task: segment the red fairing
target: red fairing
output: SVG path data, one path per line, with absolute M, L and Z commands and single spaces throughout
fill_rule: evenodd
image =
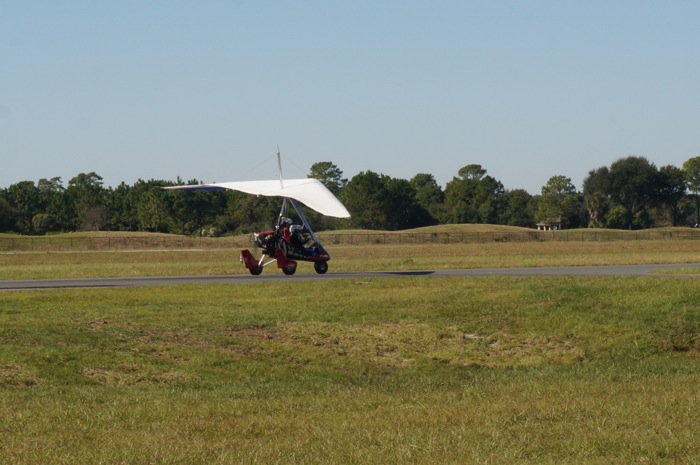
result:
M 288 259 L 284 254 L 281 249 L 277 248 L 275 252 L 277 263 L 278 268 L 296 269 L 297 265 L 296 261 Z
M 254 269 L 258 267 L 258 263 L 250 252 L 250 251 L 246 249 L 241 251 L 241 260 L 244 264 L 247 269 Z

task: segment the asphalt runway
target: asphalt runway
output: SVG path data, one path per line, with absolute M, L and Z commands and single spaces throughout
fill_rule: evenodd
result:
M 186 284 L 247 284 L 269 282 L 302 282 L 347 279 L 360 279 L 395 276 L 467 277 L 504 276 L 534 277 L 539 276 L 648 276 L 672 278 L 700 278 L 700 263 L 693 264 L 670 264 L 560 267 L 455 269 L 445 270 L 407 271 L 375 271 L 346 273 L 340 272 L 331 272 L 321 275 L 314 273 L 301 273 L 290 276 L 285 275 L 275 268 L 259 276 L 254 276 L 247 274 L 231 275 L 153 277 L 123 277 L 107 278 L 61 279 L 11 280 L 0 281 L 0 291 L 48 289 L 99 288 L 152 286 Z M 674 273 L 668 274 L 663 271 L 676 269 L 695 269 L 699 272 L 684 274 Z

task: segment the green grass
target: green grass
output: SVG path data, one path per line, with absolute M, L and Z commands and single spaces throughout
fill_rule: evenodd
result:
M 464 268 L 631 264 L 676 263 L 700 263 L 700 241 L 674 240 L 668 241 L 563 242 L 486 243 L 462 244 L 390 245 L 376 244 L 367 246 L 327 245 L 332 258 L 329 263 L 330 271 L 396 270 L 420 270 Z M 240 274 L 248 273 L 239 260 L 240 249 L 208 250 L 189 250 L 36 252 L 32 253 L 0 253 L 0 279 L 78 278 L 83 277 L 150 276 Z M 298 273 L 314 273 L 312 264 L 300 262 Z M 281 273 L 271 265 L 264 273 Z
M 700 382 L 700 291 L 695 280 L 659 277 L 599 278 L 451 278 L 405 277 L 302 283 L 261 283 L 244 286 L 219 285 L 0 293 L 0 463 L 42 464 L 47 463 L 300 463 L 347 464 L 442 463 L 575 464 L 646 463 L 697 464 L 700 460 Z
M 670 228 L 661 228 L 633 231 L 588 228 L 556 231 L 538 231 L 530 228 L 496 225 L 464 224 L 449 224 L 398 231 L 342 230 L 319 232 L 318 236 L 326 245 L 335 246 L 411 245 L 460 244 L 520 243 L 539 242 L 593 242 L 597 243 L 614 242 L 658 241 L 699 241 L 700 233 L 699 229 L 678 227 Z M 206 237 L 136 232 L 76 232 L 41 236 L 26 236 L 0 233 L 0 252 L 60 252 L 107 251 L 220 249 L 250 247 L 252 238 L 250 234 L 216 237 Z

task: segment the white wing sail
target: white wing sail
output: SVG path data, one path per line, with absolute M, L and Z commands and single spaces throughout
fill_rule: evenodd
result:
M 319 180 L 312 178 L 305 178 L 301 179 L 284 179 L 282 188 L 279 180 L 229 182 L 193 185 L 186 185 L 165 187 L 165 189 L 206 190 L 229 189 L 254 195 L 292 198 L 304 204 L 310 208 L 324 215 L 341 218 L 349 218 L 350 214 L 344 206 Z

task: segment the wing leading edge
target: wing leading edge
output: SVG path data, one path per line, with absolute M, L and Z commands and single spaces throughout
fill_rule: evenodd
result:
M 327 216 L 342 218 L 349 218 L 350 214 L 344 206 L 319 180 L 312 178 L 302 179 L 283 179 L 283 188 L 278 180 L 228 182 L 194 185 L 168 186 L 163 189 L 176 190 L 180 189 L 189 190 L 207 190 L 230 189 L 254 195 L 292 198 L 320 213 Z

